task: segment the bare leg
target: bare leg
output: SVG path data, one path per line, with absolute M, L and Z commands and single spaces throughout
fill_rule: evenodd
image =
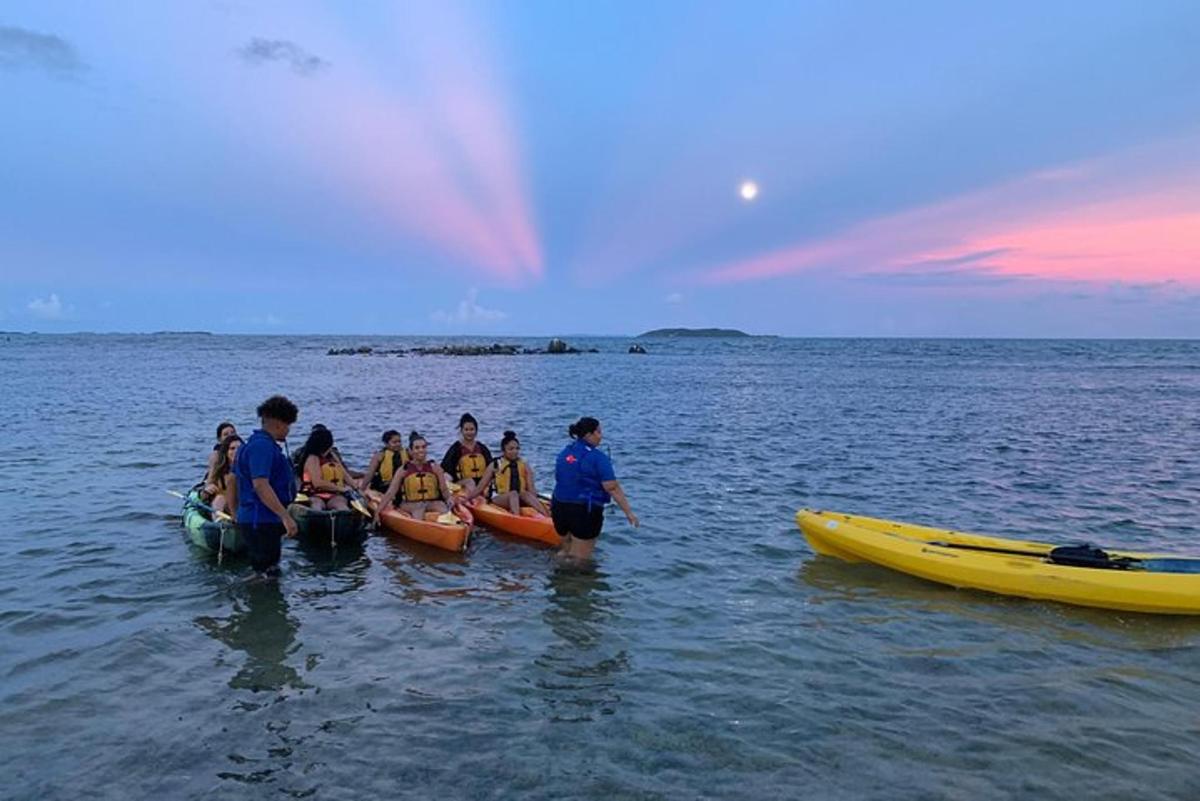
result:
M 400 510 L 408 514 L 415 519 L 419 520 L 423 520 L 426 506 L 426 502 L 407 502 L 400 504 Z
M 562 534 L 560 547 L 558 552 L 558 556 L 564 558 L 569 557 L 574 540 L 573 536 L 569 534 L 563 535 Z
M 331 510 L 347 510 L 349 507 L 345 497 L 340 495 L 336 495 L 327 502 L 327 508 Z
M 310 510 L 317 511 L 321 511 L 325 509 L 326 505 L 323 499 L 315 495 L 310 496 L 309 505 Z
M 519 515 L 520 511 L 520 498 L 518 493 L 510 491 L 505 493 L 498 493 L 494 495 L 491 502 L 496 505 L 502 508 L 506 507 L 515 515 Z
M 565 554 L 567 558 L 585 562 L 591 559 L 594 550 L 596 539 L 583 540 L 571 537 L 569 546 Z
M 222 494 L 218 494 L 212 501 L 211 505 L 214 511 L 214 517 L 216 513 L 224 512 L 226 508 L 226 497 Z
M 523 505 L 528 506 L 534 509 L 545 516 L 549 516 L 549 510 L 545 508 L 540 499 L 533 492 L 525 491 L 520 494 L 520 499 Z

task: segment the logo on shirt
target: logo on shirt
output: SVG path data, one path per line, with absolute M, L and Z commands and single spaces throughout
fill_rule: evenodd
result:
M 565 461 L 569 464 L 573 464 L 579 460 L 572 454 L 569 454 L 565 457 Z

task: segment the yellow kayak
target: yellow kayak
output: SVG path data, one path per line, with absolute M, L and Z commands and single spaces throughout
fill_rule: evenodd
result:
M 797 524 L 816 553 L 851 561 L 864 561 L 951 586 L 1085 606 L 1146 613 L 1200 615 L 1200 559 L 1172 555 L 1106 551 L 1089 546 L 1057 546 L 1048 543 L 999 538 L 854 515 L 802 509 L 796 513 Z

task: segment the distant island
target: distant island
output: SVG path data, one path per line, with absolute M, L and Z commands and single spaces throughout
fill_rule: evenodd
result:
M 648 331 L 638 335 L 637 338 L 660 338 L 671 337 L 704 338 L 720 338 L 749 337 L 750 335 L 742 331 L 734 329 L 708 328 L 662 328 Z

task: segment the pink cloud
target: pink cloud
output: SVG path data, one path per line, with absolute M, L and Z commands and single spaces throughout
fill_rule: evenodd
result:
M 711 266 L 692 276 L 701 283 L 716 284 L 759 280 L 813 270 L 849 274 L 898 274 L 925 269 L 930 263 L 962 262 L 956 270 L 1041 279 L 1084 281 L 1170 281 L 1200 285 L 1200 175 L 1200 165 L 1187 163 L 1170 175 L 1162 167 L 1152 176 L 1137 174 L 1120 158 L 1036 173 L 1023 179 L 942 202 L 863 222 L 834 235 Z M 971 255 L 989 253 L 987 260 L 971 259 Z

